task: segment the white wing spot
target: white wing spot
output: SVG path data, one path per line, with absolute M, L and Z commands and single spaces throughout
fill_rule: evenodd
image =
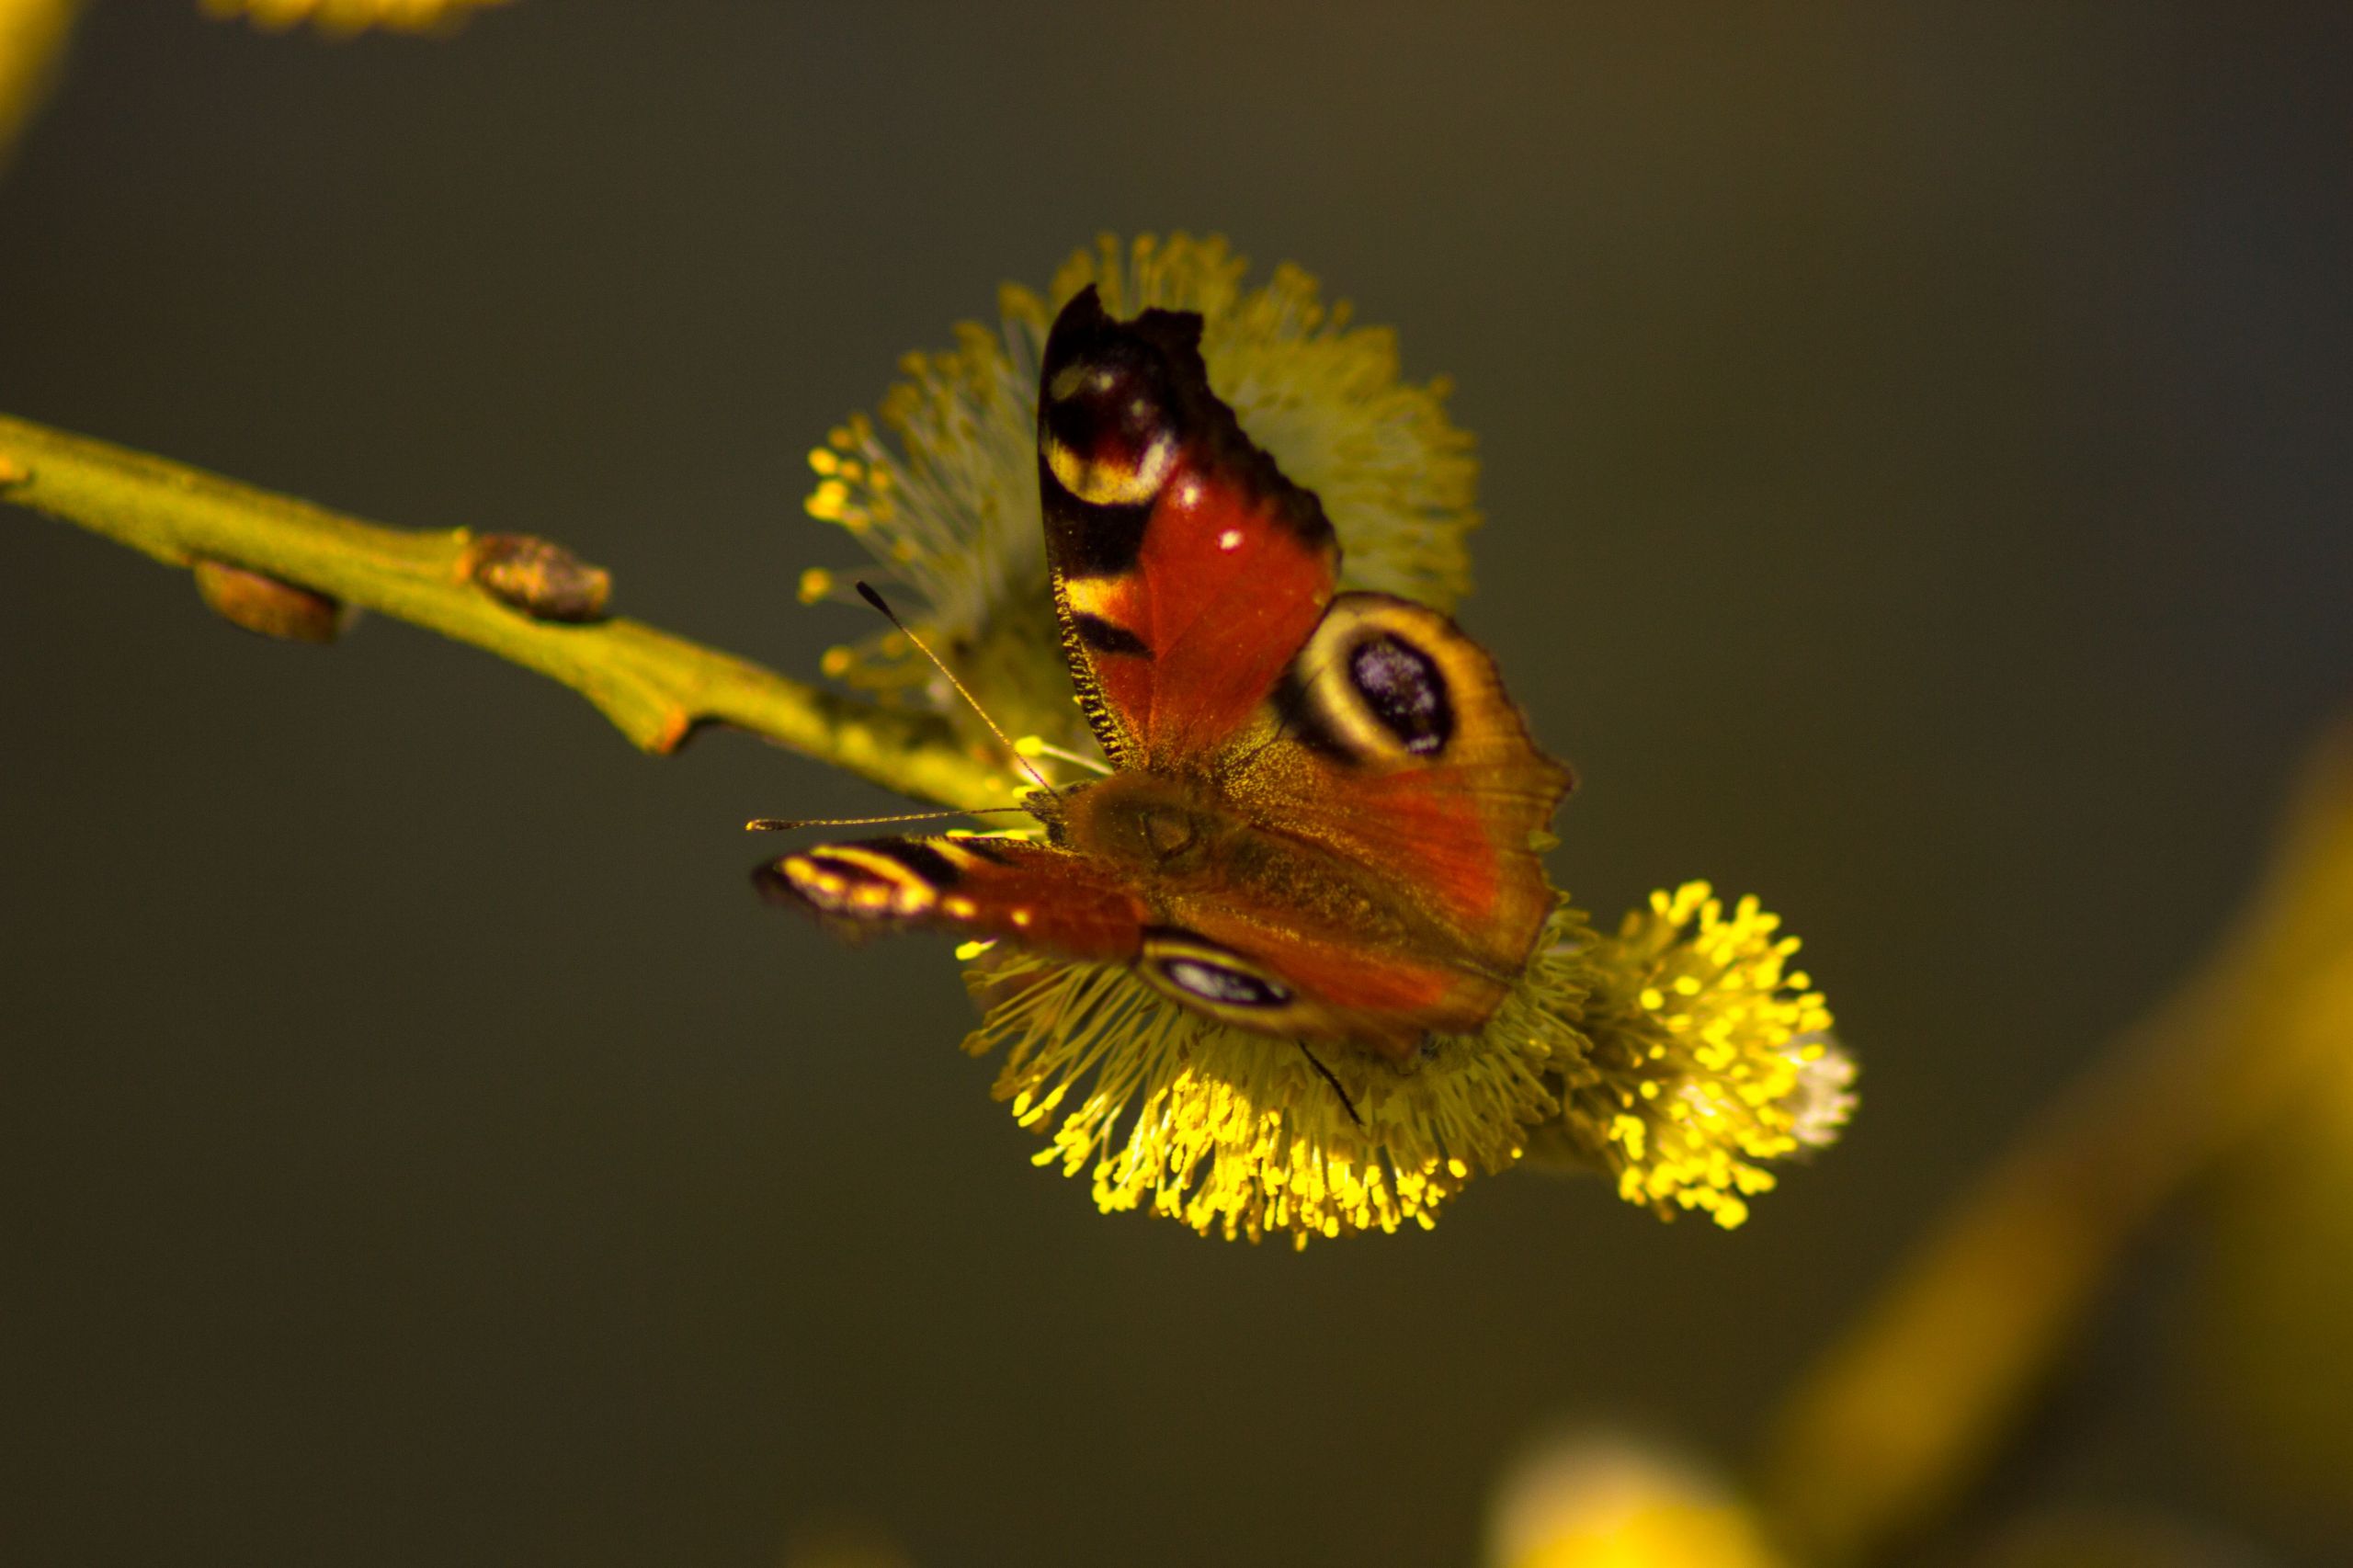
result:
M 1242 531 L 1236 528 L 1228 528 L 1221 533 L 1217 540 L 1218 547 L 1221 551 L 1232 551 L 1241 548 L 1244 537 Z

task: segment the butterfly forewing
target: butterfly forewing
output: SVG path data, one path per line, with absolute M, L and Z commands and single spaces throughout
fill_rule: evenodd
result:
M 1064 308 L 1050 334 L 1043 357 L 1039 418 L 1040 476 L 1049 561 L 1063 638 L 1083 704 L 1107 752 L 1118 765 L 1177 772 L 1204 763 L 1252 717 L 1320 617 L 1334 590 L 1340 552 L 1315 495 L 1289 482 L 1241 430 L 1231 410 L 1211 392 L 1199 348 L 1199 317 L 1154 310 L 1128 324 L 1108 318 L 1091 287 Z
M 1057 956 L 1080 960 L 1127 961 L 1139 953 L 1146 908 L 1135 890 L 1106 867 L 1067 851 L 1015 838 L 959 835 L 884 838 L 815 846 L 780 858 L 759 871 L 760 885 L 771 895 L 807 908 L 847 932 L 927 927 L 983 938 L 1008 938 Z

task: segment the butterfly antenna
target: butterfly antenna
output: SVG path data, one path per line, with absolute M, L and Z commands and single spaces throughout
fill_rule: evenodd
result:
M 944 662 L 893 611 L 870 585 L 860 579 L 853 584 L 859 596 L 891 622 L 920 653 L 935 665 L 1020 766 L 1047 794 L 1060 800 L 1059 792 L 1034 765 L 1023 755 Z
M 1351 1120 L 1359 1131 L 1363 1131 L 1366 1125 L 1354 1102 L 1337 1078 L 1302 1039 L 1296 1041 L 1315 1071 L 1331 1087 L 1339 1099 Z
M 906 823 L 1006 812 L 1021 813 L 1026 809 L 1016 805 L 850 818 L 823 819 L 793 819 L 755 818 L 745 824 L 745 830 L 755 832 L 780 832 L 807 827 L 825 827 Z

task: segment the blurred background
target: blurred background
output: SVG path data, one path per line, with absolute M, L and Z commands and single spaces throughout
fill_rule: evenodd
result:
M 475 652 L 378 619 L 327 652 L 243 637 L 202 610 L 187 577 L 30 513 L 0 512 L 0 917 L 1 1526 L 13 1562 L 777 1563 L 813 1540 L 879 1537 L 924 1564 L 1473 1562 L 1493 1477 L 1530 1436 L 1561 1420 L 1613 1419 L 1737 1460 L 1776 1397 L 1973 1167 L 2201 949 L 2246 885 L 2294 757 L 2349 688 L 2353 594 L 2353 16 L 2338 8 L 1824 6 L 1768 22 L 1708 8 L 916 6 L 523 0 L 441 41 L 264 36 L 172 0 L 94 5 L 54 95 L 0 180 L 0 408 L 397 524 L 542 532 L 616 571 L 618 610 L 801 674 L 867 620 L 792 598 L 800 568 L 849 558 L 801 508 L 807 449 L 924 347 L 1105 230 L 1222 232 L 1264 268 L 1293 259 L 1402 337 L 1408 376 L 1448 374 L 1485 461 L 1470 630 L 1493 647 L 1541 739 L 1581 769 L 1554 874 L 1601 918 L 1692 875 L 1783 912 L 1865 1069 L 1856 1127 L 1729 1234 L 1621 1205 L 1603 1184 L 1513 1176 L 1473 1184 L 1431 1233 L 1253 1249 L 1092 1209 L 954 1050 L 972 1017 L 944 949 L 912 940 L 847 953 L 752 898 L 744 818 L 890 810 L 889 797 L 742 736 L 710 734 L 670 761 L 638 756 L 577 697 Z M 1987 1510 L 2162 1508 L 2288 1565 L 2344 1562 L 2353 1524 L 2254 1460 L 2197 1342 L 2199 1238 L 2185 1228 L 2147 1255 Z M 1968 1519 L 1926 1562 L 1963 1560 Z

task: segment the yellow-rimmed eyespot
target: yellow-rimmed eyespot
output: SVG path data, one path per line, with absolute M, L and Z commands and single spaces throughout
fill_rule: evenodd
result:
M 1188 932 L 1172 928 L 1155 928 L 1145 933 L 1138 967 L 1148 983 L 1211 1015 L 1259 1028 L 1298 1005 L 1292 989 L 1274 973 L 1237 953 Z
M 1438 759 L 1454 739 L 1465 700 L 1474 700 L 1495 684 L 1491 666 L 1442 614 L 1408 601 L 1373 594 L 1347 594 L 1336 598 L 1295 664 L 1300 677 L 1278 699 L 1293 727 L 1306 741 L 1330 753 L 1364 762 L 1386 758 Z

